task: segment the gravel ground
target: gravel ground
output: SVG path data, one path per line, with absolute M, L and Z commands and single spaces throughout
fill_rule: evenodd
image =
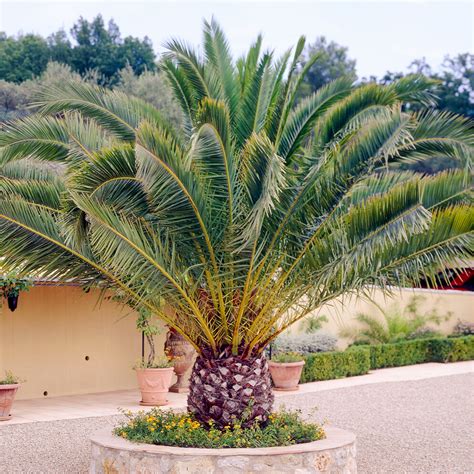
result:
M 474 473 L 474 374 L 434 378 L 418 381 L 376 384 L 326 391 L 300 396 L 296 395 L 285 397 L 284 402 L 287 408 L 298 408 L 318 419 L 326 418 L 334 425 L 357 433 L 358 451 L 357 457 L 359 473 Z M 94 431 L 114 424 L 119 417 L 101 417 L 76 420 L 70 420 L 6 426 L 0 426 L 0 473 L 84 473 L 88 472 L 89 454 L 88 436 Z

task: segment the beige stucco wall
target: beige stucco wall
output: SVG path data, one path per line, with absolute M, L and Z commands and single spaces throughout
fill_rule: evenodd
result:
M 331 304 L 326 304 L 310 315 L 324 315 L 328 318 L 328 322 L 324 324 L 322 330 L 329 333 L 339 336 L 341 330 L 348 328 L 356 328 L 361 325 L 354 318 L 359 313 L 365 313 L 377 317 L 383 321 L 383 317 L 377 305 L 385 309 L 393 308 L 396 304 L 401 310 L 408 304 L 413 296 L 418 296 L 422 298 L 418 305 L 419 313 L 423 314 L 436 309 L 438 316 L 452 315 L 449 320 L 443 322 L 438 326 L 432 323 L 428 325 L 446 335 L 451 333 L 458 320 L 474 322 L 474 292 L 451 290 L 399 289 L 395 290 L 392 297 L 385 296 L 382 291 L 375 289 L 370 293 L 375 303 L 355 297 L 334 300 Z M 291 332 L 297 333 L 304 331 L 304 321 L 295 325 Z M 339 337 L 338 345 L 341 349 L 346 347 L 350 340 Z
M 7 368 L 27 381 L 18 392 L 18 398 L 41 398 L 46 390 L 49 397 L 61 395 L 99 392 L 135 388 L 136 380 L 132 367 L 141 354 L 141 337 L 135 326 L 135 316 L 130 309 L 125 309 L 110 300 L 99 301 L 98 292 L 85 293 L 78 287 L 46 287 L 38 286 L 20 295 L 18 307 L 14 313 L 10 311 L 5 302 L 0 311 L 0 374 Z M 157 337 L 157 348 L 163 348 L 164 333 Z
M 12 313 L 5 304 L 0 310 L 0 374 L 7 368 L 27 380 L 18 393 L 18 398 L 42 398 L 44 391 L 48 392 L 48 397 L 72 394 L 100 392 L 136 388 L 135 372 L 131 368 L 141 355 L 141 337 L 135 326 L 135 313 L 108 300 L 99 301 L 99 294 L 93 291 L 87 294 L 75 287 L 46 287 L 38 286 L 21 294 L 17 310 Z M 436 307 L 440 315 L 452 311 L 453 317 L 439 327 L 443 333 L 449 334 L 458 319 L 474 322 L 474 293 L 451 291 L 413 290 L 406 289 L 396 293 L 393 299 L 384 297 L 377 289 L 373 295 L 376 302 L 384 308 L 398 302 L 403 308 L 414 294 L 422 295 L 425 299 L 420 306 L 420 311 L 424 312 Z M 379 313 L 376 306 L 368 302 L 352 298 L 326 305 L 314 314 L 325 314 L 330 320 L 322 327 L 325 331 L 338 335 L 342 328 L 356 325 L 354 318 L 358 312 Z M 162 351 L 165 335 L 165 331 L 155 339 L 158 353 Z M 297 332 L 302 331 L 302 325 L 298 324 L 291 330 Z M 339 347 L 344 348 L 348 340 L 340 339 Z

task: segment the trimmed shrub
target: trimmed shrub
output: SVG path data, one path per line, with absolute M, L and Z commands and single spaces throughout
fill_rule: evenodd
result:
M 337 339 L 335 336 L 329 334 L 318 332 L 320 333 L 315 333 L 281 336 L 273 343 L 273 351 L 276 353 L 296 352 L 302 354 L 322 352 L 334 351 L 336 347 Z
M 428 362 L 453 362 L 474 359 L 474 336 L 464 336 L 466 337 L 448 338 L 431 338 L 410 340 L 393 343 L 365 346 L 370 349 L 370 355 L 371 369 L 411 365 Z
M 474 336 L 463 336 L 454 338 L 436 338 L 412 340 L 376 345 L 353 345 L 344 352 L 328 352 L 309 354 L 305 355 L 305 363 L 300 382 L 303 383 L 341 378 L 351 376 L 366 374 L 372 369 L 410 365 L 428 362 L 453 362 L 469 360 L 474 360 Z
M 371 369 L 377 368 L 394 367 L 422 363 L 429 359 L 429 346 L 427 343 L 428 339 L 404 341 L 394 343 L 390 343 L 370 346 Z
M 430 345 L 431 361 L 436 362 L 453 362 L 470 360 L 474 360 L 474 336 L 460 336 L 462 337 L 435 339 L 430 340 Z
M 370 349 L 367 347 L 354 347 L 347 351 L 343 352 L 329 352 L 310 354 L 306 355 L 301 379 L 301 383 L 316 381 L 327 380 L 365 374 L 370 370 Z

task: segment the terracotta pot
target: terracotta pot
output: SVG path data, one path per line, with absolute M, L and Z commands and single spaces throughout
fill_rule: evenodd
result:
M 11 418 L 10 412 L 15 396 L 20 384 L 9 384 L 5 385 L 0 385 L 0 421 L 5 421 Z
M 301 361 L 285 363 L 280 363 L 272 361 L 268 362 L 275 390 L 289 391 L 298 390 L 298 386 L 305 361 Z
M 137 378 L 142 397 L 139 405 L 150 406 L 157 406 L 166 405 L 168 402 L 166 395 L 169 391 L 173 374 L 173 367 L 167 368 L 158 368 L 136 369 Z
M 185 378 L 185 374 L 192 365 L 194 353 L 194 349 L 191 344 L 184 339 L 180 334 L 172 330 L 167 333 L 167 338 L 165 344 L 165 352 L 169 358 L 173 361 L 174 369 L 178 381 L 170 387 L 170 391 L 178 393 L 187 392 L 189 391 L 189 382 L 187 378 Z

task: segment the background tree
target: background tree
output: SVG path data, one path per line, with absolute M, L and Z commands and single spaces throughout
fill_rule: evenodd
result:
M 140 76 L 136 75 L 130 65 L 120 71 L 117 85 L 115 86 L 115 90 L 121 91 L 130 96 L 134 96 L 141 99 L 157 108 L 163 115 L 168 120 L 176 127 L 182 126 L 182 112 L 165 75 L 162 71 L 145 71 Z
M 71 30 L 75 44 L 72 50 L 72 65 L 74 70 L 82 74 L 90 70 L 96 70 L 104 79 L 106 84 L 113 84 L 117 82 L 119 71 L 129 64 L 137 75 L 147 70 L 155 70 L 155 54 L 150 41 L 146 36 L 143 41 L 129 36 L 122 41 L 119 28 L 114 21 L 110 20 L 106 29 L 102 16 L 98 15 L 90 22 L 81 17 Z
M 40 36 L 31 34 L 23 35 L 16 37 L 8 36 L 4 33 L 0 33 L 0 79 L 17 83 L 30 79 L 41 74 L 45 69 L 50 56 L 48 45 L 45 39 Z
M 351 77 L 355 80 L 357 78 L 356 71 L 356 61 L 348 58 L 348 48 L 340 45 L 333 41 L 328 41 L 325 36 L 320 36 L 313 43 L 306 46 L 302 56 L 300 68 L 309 67 L 307 71 L 299 92 L 300 97 L 308 95 L 330 82 L 341 77 Z
M 454 57 L 446 56 L 440 71 L 434 71 L 424 58 L 412 62 L 409 68 L 412 74 L 421 74 L 433 80 L 432 90 L 437 99 L 432 107 L 440 110 L 444 110 L 464 115 L 468 117 L 474 117 L 474 55 L 465 53 Z M 411 169 L 418 172 L 432 174 L 448 169 L 453 169 L 463 165 L 458 159 L 442 156 L 431 156 L 430 159 L 410 164 L 401 164 L 400 169 Z M 408 75 L 401 73 L 387 72 L 379 82 L 383 84 L 390 84 Z M 421 110 L 419 103 L 406 104 L 410 110 L 417 111 Z
M 106 28 L 102 16 L 98 15 L 90 22 L 81 17 L 71 29 L 72 41 L 62 29 L 45 39 L 40 36 L 31 34 L 15 37 L 0 33 L 0 80 L 18 83 L 38 77 L 46 70 L 47 64 L 51 61 L 60 62 L 71 66 L 74 72 L 84 75 L 95 70 L 104 85 L 114 85 L 118 79 L 119 71 L 128 65 L 132 68 L 135 74 L 140 74 L 147 70 L 152 71 L 156 69 L 154 51 L 151 42 L 147 36 L 143 40 L 130 36 L 122 39 L 119 28 L 112 19 Z
M 27 116 L 36 111 L 32 104 L 35 93 L 41 88 L 56 87 L 62 84 L 72 82 L 81 82 L 97 84 L 98 80 L 97 74 L 92 73 L 83 78 L 77 73 L 72 71 L 71 67 L 62 63 L 50 62 L 43 73 L 38 77 L 23 82 L 19 84 L 4 81 L 0 81 L 0 123 L 17 118 Z
M 424 58 L 413 61 L 409 67 L 410 73 L 422 74 L 436 81 L 432 88 L 437 97 L 436 108 L 449 111 L 470 117 L 474 117 L 474 54 L 464 53 L 453 57 L 446 56 L 439 71 L 434 71 Z M 388 72 L 379 80 L 383 84 L 388 84 L 407 75 L 403 73 Z M 371 78 L 373 81 L 377 78 Z

